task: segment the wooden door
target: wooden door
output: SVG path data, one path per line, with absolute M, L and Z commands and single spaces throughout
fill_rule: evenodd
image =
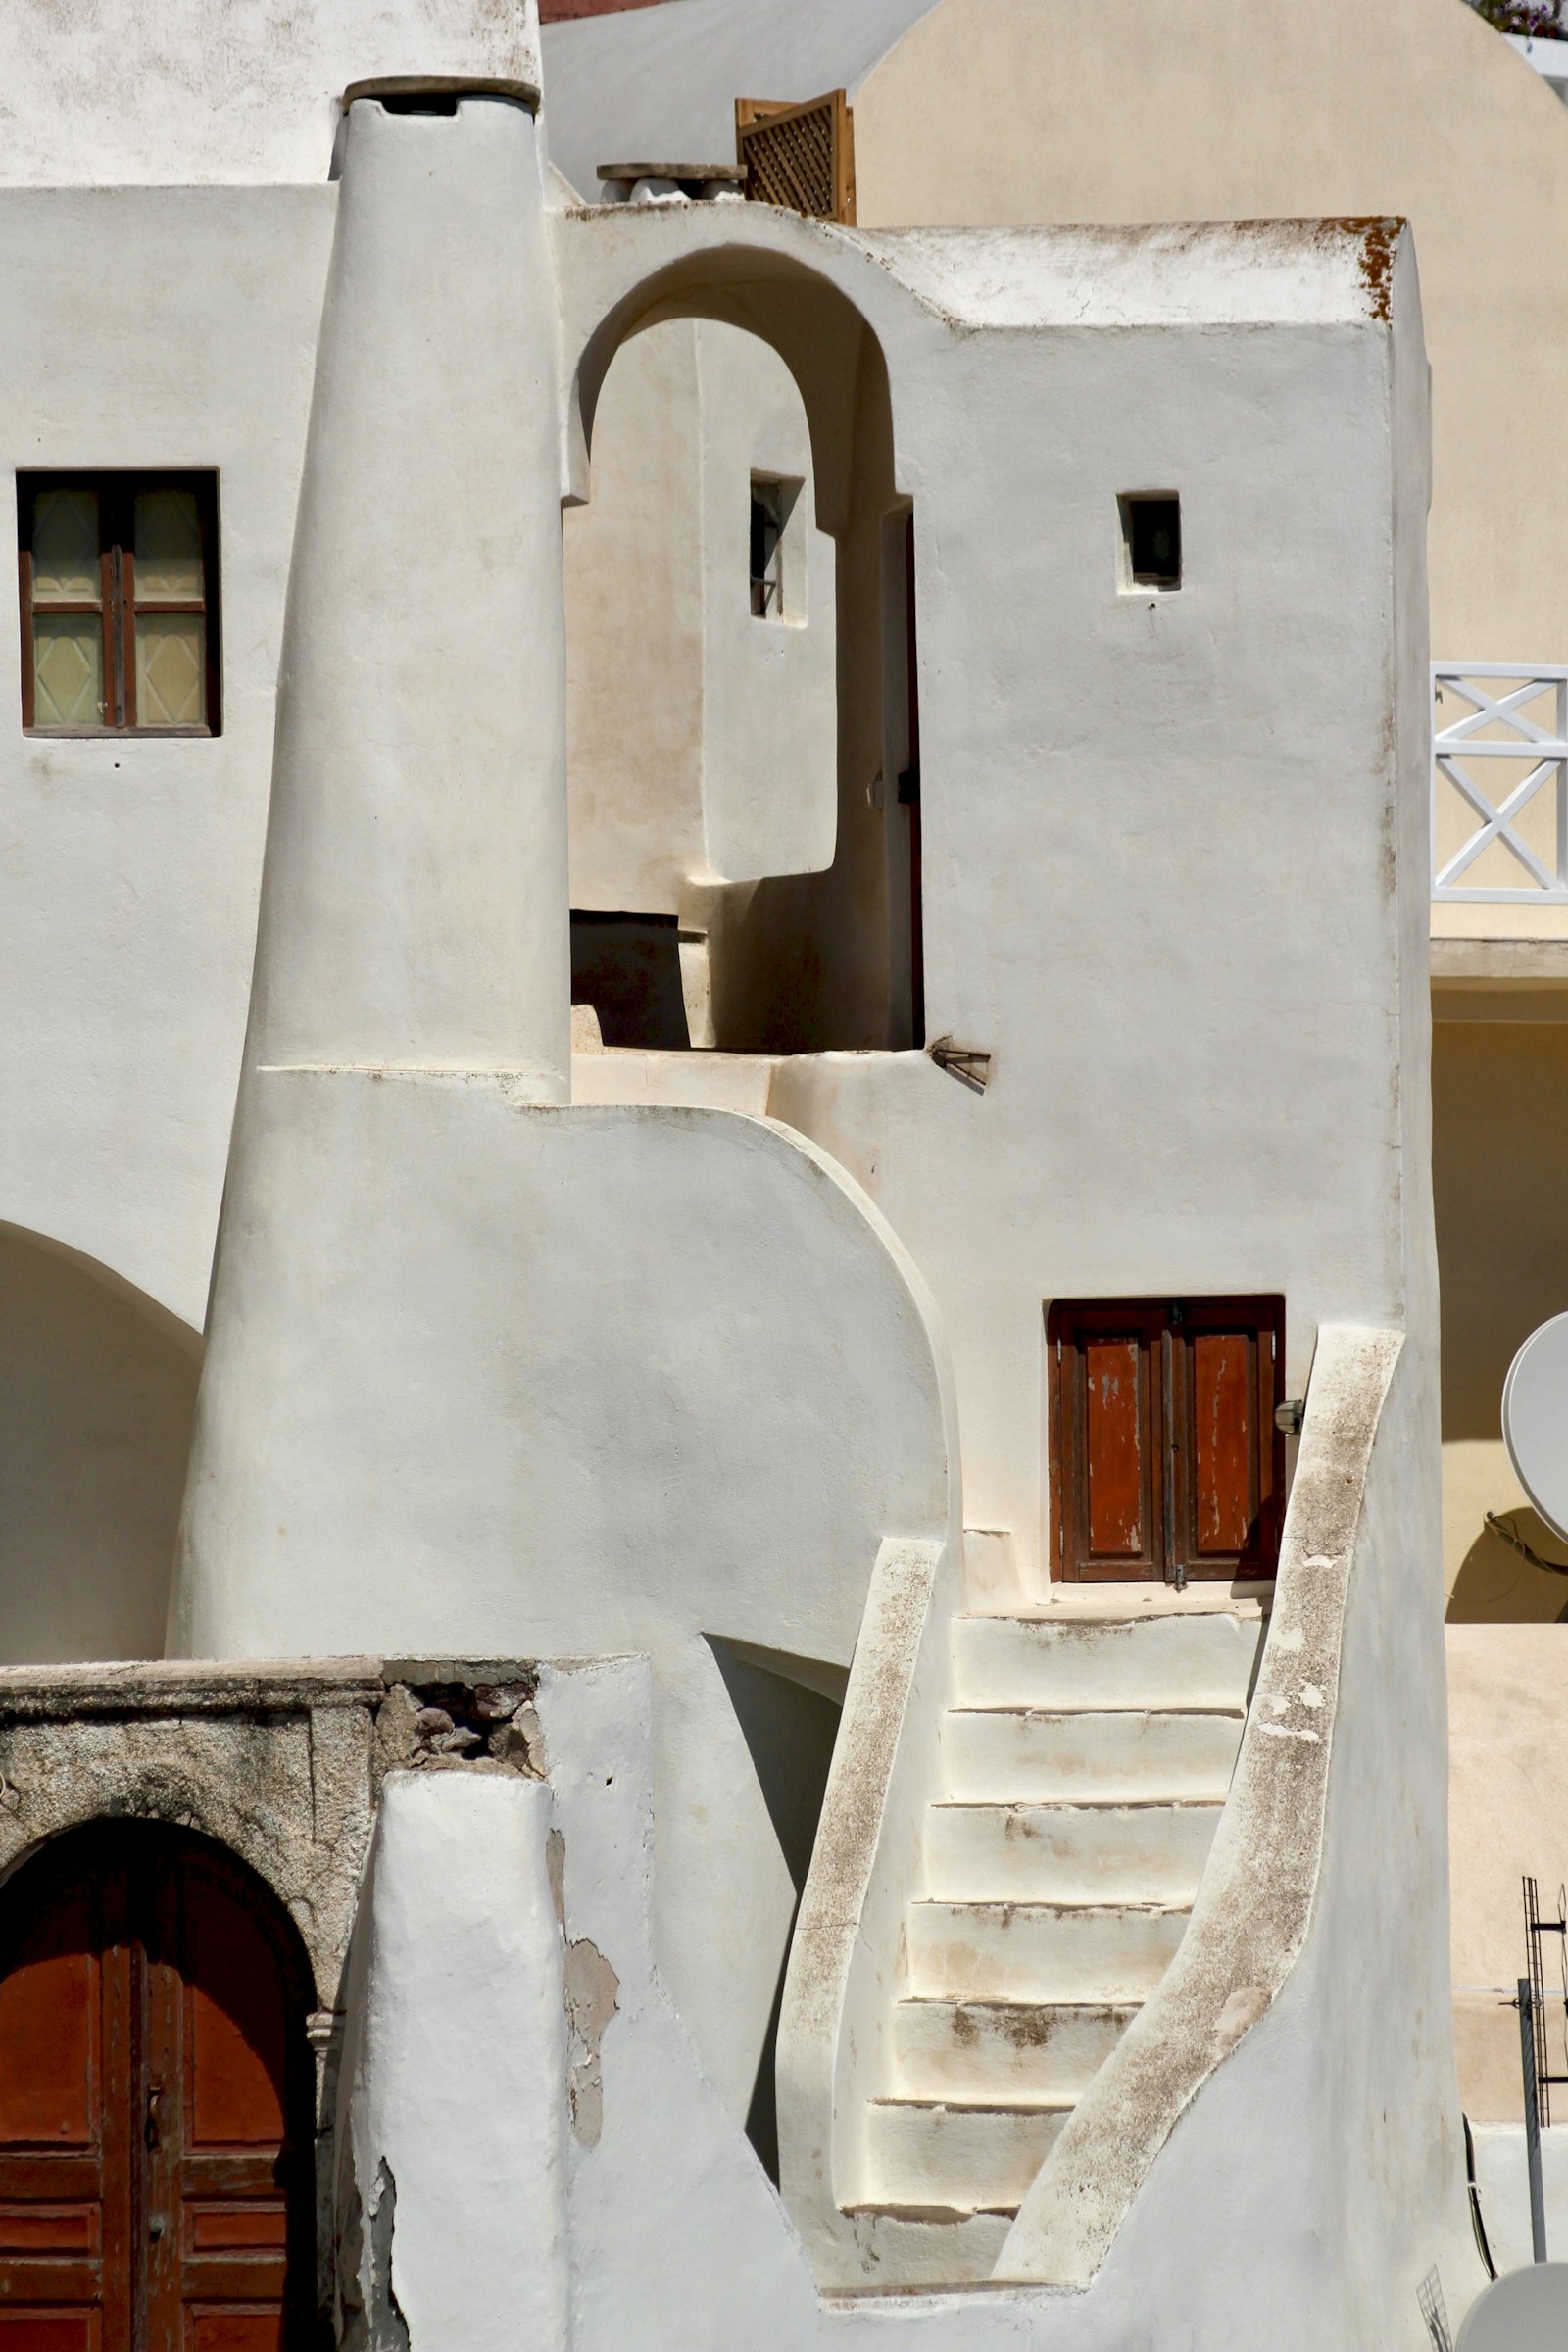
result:
M 1048 1317 L 1051 1557 L 1054 1576 L 1077 1581 L 1267 1578 L 1276 1570 L 1283 1503 L 1283 1439 L 1274 1422 L 1284 1392 L 1284 1302 L 1279 1297 L 1248 1297 L 1196 1299 L 1067 1301 L 1054 1303 Z
M 1275 1408 L 1284 1400 L 1284 1307 L 1280 1298 L 1189 1299 L 1168 1322 L 1165 1342 L 1171 1425 L 1177 1441 L 1168 1450 L 1169 1477 L 1167 1574 L 1181 1580 L 1266 1577 L 1275 1573 L 1283 1512 L 1284 1438 L 1275 1426 Z
M 189 1833 L 148 1825 L 104 1823 L 57 1839 L 0 1889 L 0 2352 L 292 2352 L 307 2340 L 314 2304 L 313 2068 L 304 2027 L 312 2001 L 303 1950 L 281 1907 L 232 1856 Z

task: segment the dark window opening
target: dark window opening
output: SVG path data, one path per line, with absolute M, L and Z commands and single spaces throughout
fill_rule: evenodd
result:
M 785 485 L 779 481 L 753 476 L 751 488 L 750 520 L 750 610 L 755 617 L 782 617 L 782 552 Z
M 846 1676 L 828 1663 L 766 1650 L 710 1636 L 708 1640 L 746 1744 L 767 1813 L 799 1905 L 814 1848 L 841 1716 Z M 770 2016 L 746 2123 L 747 2136 L 775 2185 L 779 2179 L 778 2125 L 775 2082 L 778 2030 L 789 1948 L 785 1942 Z
M 659 1051 L 685 1050 L 692 1044 L 681 963 L 681 937 L 676 915 L 572 911 L 570 920 L 572 1004 L 593 1006 L 604 1046 Z
M 216 474 L 187 472 L 144 475 L 122 473 L 21 474 L 18 478 L 19 567 L 24 728 L 32 732 L 217 735 L 220 730 Z
M 1167 591 L 1181 588 L 1182 572 L 1180 500 L 1174 493 L 1127 495 L 1119 499 L 1127 582 L 1134 587 L 1151 587 Z
M 1167 1581 L 1272 1577 L 1276 1570 L 1284 1501 L 1284 1439 L 1274 1416 L 1284 1400 L 1285 1309 L 1282 1297 L 1251 1297 L 1055 1302 L 1047 1316 L 1052 1574 L 1066 1580 Z

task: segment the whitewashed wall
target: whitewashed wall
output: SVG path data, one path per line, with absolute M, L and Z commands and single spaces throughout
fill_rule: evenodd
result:
M 15 530 L 10 478 L 19 467 L 216 467 L 220 477 L 224 730 L 218 740 L 58 740 L 22 736 L 15 564 L 0 570 L 0 1215 L 98 1259 L 198 1331 L 202 1325 L 249 994 L 283 606 L 336 190 L 305 189 L 16 192 L 0 195 L 0 262 L 9 324 L 0 353 L 0 475 L 6 530 Z
M 838 797 L 834 543 L 817 528 L 808 421 L 800 393 L 781 358 L 758 337 L 712 320 L 665 321 L 633 338 L 615 358 L 595 421 L 590 503 L 567 511 L 565 522 L 573 906 L 693 914 L 697 885 L 821 869 L 832 861 Z M 754 617 L 749 600 L 749 505 L 753 474 L 801 484 L 786 534 L 784 617 Z
M 342 92 L 353 81 L 391 75 L 492 77 L 539 85 L 537 0 L 295 0 L 283 11 L 245 0 L 96 0 L 92 7 L 61 6 L 59 0 L 14 0 L 0 24 L 0 186 L 31 186 L 302 182 L 324 181 L 340 128 Z

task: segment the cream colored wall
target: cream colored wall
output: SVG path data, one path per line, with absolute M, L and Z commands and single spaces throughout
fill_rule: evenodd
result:
M 1522 1538 L 1545 1556 L 1568 1560 L 1568 1547 L 1530 1510 L 1507 1463 L 1499 1428 L 1501 1386 L 1511 1357 L 1528 1333 L 1551 1315 L 1568 1310 L 1568 1022 L 1440 1020 L 1433 1031 L 1434 1184 L 1443 1312 L 1444 1548 L 1450 1620 L 1552 1620 L 1568 1607 L 1568 1579 L 1538 1572 L 1484 1524 L 1487 1511 L 1511 1513 Z
M 835 547 L 817 526 L 809 430 L 802 394 L 782 358 L 760 338 L 714 320 L 695 327 L 703 427 L 702 517 L 705 598 L 704 837 L 709 877 L 739 883 L 780 873 L 820 872 L 832 863 L 837 826 Z M 783 616 L 753 616 L 749 589 L 750 496 L 754 473 L 801 484 L 783 532 Z
M 571 904 L 585 910 L 676 913 L 685 877 L 702 863 L 703 551 L 699 526 L 702 423 L 697 385 L 696 322 L 682 319 L 653 326 L 622 348 L 605 382 L 595 427 L 591 499 L 564 512 Z
M 564 526 L 572 906 L 587 910 L 705 914 L 694 887 L 823 869 L 833 858 L 837 810 L 835 551 L 816 519 L 809 432 L 803 398 L 784 361 L 760 338 L 715 320 L 665 320 L 629 339 L 611 366 L 594 420 L 589 503 L 567 510 Z M 788 610 L 783 621 L 753 618 L 748 591 L 750 484 L 754 472 L 803 483 L 785 537 Z
M 8 1226 L 0 1226 L 0 1661 L 10 1663 L 160 1656 L 198 1375 L 199 1343 L 171 1317 L 80 1257 Z
M 1128 0 L 1113 10 L 1074 0 L 948 0 L 918 22 L 855 94 L 858 211 L 861 224 L 1142 221 L 1402 213 L 1414 225 L 1434 391 L 1434 492 L 1429 549 L 1433 652 L 1438 658 L 1568 661 L 1568 447 L 1554 428 L 1568 356 L 1568 112 L 1545 83 L 1461 0 L 1324 0 L 1308 9 L 1284 0 Z
M 1568 1877 L 1568 1742 L 1563 1736 L 1563 1691 L 1568 1676 L 1568 1627 L 1449 1625 L 1446 1636 L 1449 1725 L 1449 1802 L 1451 1960 L 1461 2097 L 1473 2121 L 1516 2121 L 1523 2115 L 1517 2012 L 1503 2006 L 1525 1965 L 1520 1879 L 1527 1873 L 1538 1878 L 1544 1910 L 1555 1915 L 1559 1887 Z M 1547 1952 L 1548 1985 L 1555 1980 L 1555 1963 Z

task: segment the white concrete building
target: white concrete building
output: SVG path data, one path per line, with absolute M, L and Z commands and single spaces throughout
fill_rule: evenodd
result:
M 919 0 L 850 11 L 825 0 L 666 0 L 666 6 L 546 28 L 553 157 L 586 194 L 624 194 L 597 166 L 661 141 L 688 156 L 728 151 L 738 92 L 798 101 L 842 81 L 852 111 L 859 225 L 1166 222 L 1396 214 L 1408 220 L 1419 257 L 1434 416 L 1427 569 L 1435 673 L 1431 917 L 1433 1176 L 1442 1311 L 1443 1551 L 1450 1666 L 1452 1949 L 1461 2097 L 1474 2124 L 1513 2129 L 1512 2175 L 1522 2189 L 1521 2082 L 1513 1991 L 1522 1959 L 1520 1877 L 1536 1876 L 1546 1900 L 1568 1875 L 1568 1814 L 1557 1799 L 1567 1551 L 1516 1479 L 1501 1441 L 1499 1403 L 1506 1367 L 1528 1333 L 1568 1306 L 1568 1235 L 1560 1171 L 1568 1136 L 1568 578 L 1559 555 L 1568 521 L 1568 458 L 1549 424 L 1568 356 L 1568 134 L 1561 41 L 1503 37 L 1463 0 L 1346 0 L 1262 15 L 1246 0 L 1132 0 L 1115 12 L 1062 0 Z M 637 513 L 618 488 L 619 439 L 601 443 L 599 512 Z M 573 791 L 600 792 L 597 743 L 580 732 L 573 745 Z M 665 548 L 687 528 L 687 503 L 672 498 L 653 525 Z M 612 709 L 621 672 L 609 661 L 592 686 L 596 709 Z M 615 380 L 653 360 L 653 338 L 623 356 Z M 694 892 L 684 921 L 707 921 Z
M 192 89 L 167 16 L 119 0 L 109 76 L 82 73 L 73 35 L 10 29 L 0 241 L 14 283 L 7 401 L 18 513 L 18 667 L 0 687 L 7 1088 L 0 1178 L 12 1317 L 0 1754 L 0 2329 L 31 2343 L 303 2343 L 326 2320 L 353 2345 L 998 2344 L 1422 2343 L 1434 2274 L 1455 2320 L 1476 2293 L 1449 2015 L 1428 993 L 1427 375 L 1413 243 L 1397 220 L 1082 229 L 856 229 L 735 200 L 710 155 L 608 156 L 650 200 L 582 205 L 548 161 L 552 100 L 531 17 L 454 0 L 296 8 L 285 32 L 233 0 Z M 681 499 L 696 524 L 662 551 L 648 520 Z

